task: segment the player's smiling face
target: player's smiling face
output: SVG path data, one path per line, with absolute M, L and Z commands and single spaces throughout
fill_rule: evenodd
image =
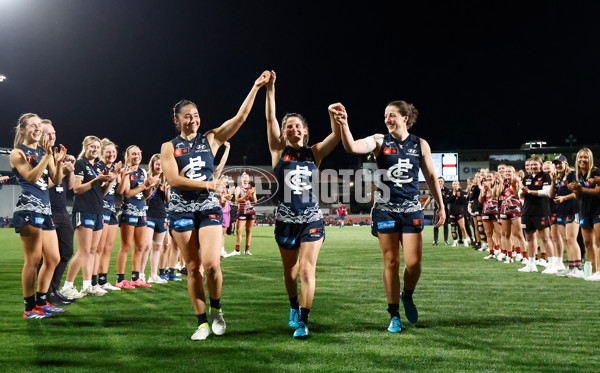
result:
M 97 158 L 100 152 L 100 144 L 98 141 L 94 141 L 88 145 L 85 151 L 85 155 L 87 159 L 93 159 Z
M 406 128 L 407 123 L 408 119 L 408 116 L 402 116 L 397 107 L 393 106 L 387 106 L 385 110 L 384 116 L 384 120 L 389 132 L 394 132 L 402 128 Z
M 128 158 L 130 165 L 135 166 L 139 165 L 141 162 L 142 157 L 142 153 L 140 149 L 137 147 L 132 147 L 129 151 Z
M 577 155 L 577 163 L 579 168 L 583 170 L 587 170 L 589 166 L 589 157 L 587 153 L 588 152 L 580 151 Z
M 108 145 L 104 148 L 103 153 L 103 157 L 105 161 L 105 163 L 111 164 L 116 160 L 117 154 L 116 148 L 112 145 Z
M 539 174 L 542 166 L 539 162 L 535 161 L 530 161 L 529 167 L 530 171 L 530 173 L 535 174 Z
M 287 119 L 285 126 L 285 138 L 292 143 L 299 143 L 302 145 L 304 137 L 307 131 L 299 117 L 291 117 Z
M 29 142 L 39 142 L 41 139 L 43 131 L 42 132 L 42 127 L 41 118 L 35 116 L 28 119 L 25 128 L 21 130 L 24 134 L 28 141 Z
M 200 125 L 200 119 L 197 107 L 191 104 L 188 104 L 181 109 L 180 113 L 178 113 L 174 119 L 175 124 L 179 126 L 184 133 L 193 133 L 197 131 Z

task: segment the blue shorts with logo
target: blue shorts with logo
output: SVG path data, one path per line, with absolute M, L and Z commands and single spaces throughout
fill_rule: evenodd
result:
M 570 224 L 574 222 L 579 223 L 579 213 L 576 213 L 572 215 L 564 216 L 557 215 L 553 218 L 555 218 L 554 224 L 565 226 L 565 225 Z
M 597 213 L 592 216 L 582 216 L 580 222 L 580 227 L 583 228 L 593 228 L 595 224 L 600 223 L 600 214 Z
M 103 224 L 103 214 L 95 214 L 83 212 L 75 212 L 72 216 L 72 224 L 74 229 L 81 226 L 91 229 L 94 231 L 102 230 L 104 225 Z
M 55 230 L 54 222 L 51 215 L 45 215 L 29 211 L 18 211 L 14 212 L 13 219 L 12 223 L 17 234 L 24 226 L 29 225 L 42 230 L 47 231 Z
M 222 211 L 220 206 L 211 209 L 193 212 L 175 213 L 169 213 L 169 230 L 173 230 L 177 232 L 185 232 L 193 230 L 197 230 L 204 227 L 214 225 L 222 226 Z
M 110 210 L 106 209 L 105 208 L 103 215 L 104 224 L 111 225 L 116 225 L 119 223 L 117 217 L 116 213 Z
M 383 211 L 379 209 L 372 209 L 372 219 L 371 232 L 373 236 L 377 237 L 378 233 L 389 234 L 398 232 L 403 233 L 421 233 L 425 227 L 423 222 L 424 216 L 423 211 L 419 211 L 407 213 L 400 213 L 387 211 Z
M 299 224 L 289 223 L 285 223 L 281 221 L 276 221 L 275 226 L 275 239 L 279 246 L 285 249 L 299 249 L 301 242 L 314 242 L 325 238 L 325 230 L 324 219 L 309 223 Z
M 166 218 L 155 218 L 147 217 L 146 221 L 147 227 L 151 228 L 157 233 L 161 233 L 167 231 L 168 227 L 168 219 Z
M 120 226 L 125 223 L 131 226 L 138 227 L 142 227 L 147 225 L 146 222 L 146 216 L 133 216 L 122 214 L 120 215 L 119 216 L 119 226 Z

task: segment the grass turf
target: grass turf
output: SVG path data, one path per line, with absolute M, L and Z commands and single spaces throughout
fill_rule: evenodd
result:
M 271 227 L 256 227 L 253 233 L 252 256 L 229 257 L 222 261 L 224 280 L 222 303 L 227 323 L 227 333 L 221 337 L 211 335 L 206 341 L 194 342 L 189 339 L 196 327 L 196 320 L 186 290 L 186 281 L 127 291 L 113 292 L 103 297 L 87 297 L 68 307 L 65 313 L 48 320 L 24 320 L 20 279 L 23 256 L 19 236 L 11 229 L 0 229 L 2 276 L 0 280 L 1 313 L 0 370 L 5 371 L 188 371 L 233 372 L 238 371 L 287 372 L 496 371 L 596 372 L 600 366 L 600 339 L 598 335 L 599 283 L 535 273 L 517 273 L 521 265 L 482 260 L 483 254 L 464 247 L 431 246 L 432 227 L 426 227 L 422 276 L 414 296 L 419 310 L 419 322 L 416 326 L 409 323 L 401 313 L 406 330 L 397 334 L 386 333 L 389 317 L 382 282 L 382 262 L 376 239 L 370 235 L 368 227 L 328 227 L 317 268 L 317 289 L 310 319 L 310 338 L 305 341 L 293 340 L 287 322 L 289 307 L 282 280 L 282 266 Z M 116 267 L 113 261 L 108 275 L 114 285 Z M 233 248 L 233 237 L 227 237 L 227 250 Z M 114 259 L 118 250 L 118 241 L 112 254 Z M 81 286 L 80 275 L 75 286 Z

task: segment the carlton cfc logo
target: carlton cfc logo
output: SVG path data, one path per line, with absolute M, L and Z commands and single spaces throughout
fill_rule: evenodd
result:
M 308 168 L 308 166 L 301 166 L 297 165 L 295 170 L 289 171 L 285 176 L 284 180 L 286 185 L 292 190 L 294 194 L 302 194 L 302 190 L 309 190 L 313 188 L 310 182 L 311 171 Z
M 398 159 L 398 163 L 389 168 L 387 172 L 387 177 L 393 182 L 395 186 L 400 187 L 407 183 L 411 183 L 413 180 L 413 178 L 405 174 L 408 170 L 413 168 L 413 164 L 411 163 L 409 159 Z
M 206 175 L 199 174 L 207 162 L 201 161 L 201 156 L 197 157 L 191 158 L 189 160 L 189 164 L 180 171 L 180 175 L 188 178 L 192 180 L 201 181 L 206 180 Z

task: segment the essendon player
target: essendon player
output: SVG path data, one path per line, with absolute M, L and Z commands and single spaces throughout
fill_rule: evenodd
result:
M 549 266 L 541 273 L 550 274 L 557 274 L 556 256 L 554 254 L 554 247 L 550 237 L 550 212 L 547 200 L 552 181 L 550 176 L 542 172 L 542 160 L 538 157 L 532 157 L 529 161 L 529 166 L 530 172 L 523 181 L 521 190 L 524 198 L 523 215 L 522 221 L 528 242 L 527 246 L 528 262 L 520 271 L 525 272 L 531 272 L 534 267 L 535 254 L 537 249 L 535 243 L 535 232 L 537 231 L 540 241 L 541 249 L 546 252 L 549 257 Z
M 512 250 L 508 250 L 512 247 L 511 241 L 511 237 L 517 249 L 525 247 L 525 243 L 521 227 L 521 203 L 518 196 L 519 189 L 521 181 L 513 166 L 506 166 L 504 174 L 504 180 L 501 191 L 502 201 L 500 212 L 500 218 L 502 222 L 501 227 L 501 232 L 502 236 L 501 243 L 503 250 L 507 252 L 506 263 L 512 262 Z
M 499 243 L 499 239 L 501 235 L 501 230 L 498 221 L 499 206 L 498 201 L 498 196 L 500 192 L 500 186 L 496 183 L 497 177 L 497 173 L 492 171 L 486 174 L 486 180 L 482 182 L 482 190 L 479 196 L 479 202 L 483 205 L 482 220 L 488 242 L 490 254 L 483 259 L 490 259 L 495 257 L 495 254 L 499 253 L 500 244 Z
M 252 255 L 249 250 L 251 242 L 252 234 L 251 234 L 256 218 L 256 213 L 254 206 L 257 201 L 256 190 L 250 183 L 250 177 L 245 171 L 241 176 L 241 183 L 235 190 L 235 202 L 238 206 L 237 220 L 236 243 L 235 251 L 230 255 L 240 255 L 240 246 L 242 238 L 242 234 L 245 228 L 246 234 L 246 238 L 245 255 Z

